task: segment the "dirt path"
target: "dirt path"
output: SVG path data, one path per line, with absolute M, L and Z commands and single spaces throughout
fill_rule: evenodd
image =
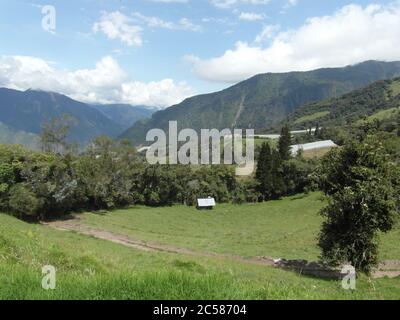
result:
M 81 223 L 79 219 L 51 222 L 42 224 L 58 230 L 74 232 L 99 239 L 108 241 L 143 251 L 150 252 L 161 252 L 201 257 L 208 257 L 212 258 L 225 259 L 248 264 L 272 267 L 278 268 L 302 274 L 326 278 L 341 278 L 340 271 L 327 269 L 318 263 L 301 260 L 293 260 L 275 259 L 271 257 L 261 257 L 247 258 L 235 255 L 195 251 L 190 249 L 168 245 L 146 242 L 123 235 L 118 234 L 108 231 L 88 226 Z M 376 278 L 389 277 L 394 278 L 400 276 L 400 260 L 389 260 L 383 262 L 371 277 Z
M 238 256 L 226 254 L 221 254 L 205 252 L 201 252 L 179 247 L 168 245 L 145 242 L 140 240 L 133 239 L 130 237 L 113 233 L 108 231 L 81 224 L 78 220 L 72 220 L 68 221 L 61 221 L 46 223 L 43 224 L 59 230 L 66 231 L 72 231 L 81 234 L 93 237 L 97 239 L 105 240 L 144 251 L 151 252 L 162 252 L 187 255 L 193 256 L 206 257 L 229 259 L 241 262 L 260 265 L 271 266 L 275 266 L 274 259 L 265 257 L 255 258 L 249 258 L 249 259 Z

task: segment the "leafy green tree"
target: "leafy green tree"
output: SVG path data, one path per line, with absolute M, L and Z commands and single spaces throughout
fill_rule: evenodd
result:
M 291 157 L 291 151 L 290 147 L 292 143 L 292 138 L 289 126 L 285 125 L 282 129 L 281 131 L 281 135 L 278 144 L 278 148 L 281 160 L 285 161 L 290 159 Z
M 79 157 L 76 166 L 76 171 L 78 184 L 81 185 L 87 198 L 87 202 L 90 208 L 100 209 L 104 208 L 108 209 L 133 204 L 138 200 L 134 198 L 136 194 L 133 190 L 136 181 L 132 178 L 134 162 L 134 150 L 130 147 L 126 148 L 125 142 L 116 142 L 105 136 L 102 136 L 95 139 L 85 154 Z
M 353 142 L 340 149 L 333 150 L 323 161 L 321 167 L 321 188 L 329 198 L 329 205 L 320 212 L 325 219 L 319 238 L 319 245 L 322 250 L 322 259 L 332 265 L 349 262 L 357 269 L 368 274 L 378 262 L 378 232 L 389 232 L 393 227 L 398 216 L 398 187 L 395 183 L 399 177 L 395 170 L 398 166 L 390 162 L 382 145 L 375 137 L 367 137 L 363 143 Z
M 285 189 L 285 195 L 291 195 L 306 192 L 312 189 L 312 180 L 310 177 L 316 165 L 310 161 L 306 161 L 300 157 L 290 160 L 283 163 L 283 178 Z
M 73 149 L 73 145 L 67 142 L 67 137 L 70 129 L 73 123 L 73 118 L 68 115 L 62 115 L 64 116 L 54 118 L 50 121 L 42 125 L 42 132 L 40 136 L 40 141 L 42 148 L 43 152 L 54 153 L 62 153 L 71 151 Z

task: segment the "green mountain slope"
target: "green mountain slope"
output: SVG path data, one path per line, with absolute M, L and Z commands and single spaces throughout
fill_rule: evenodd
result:
M 356 90 L 341 97 L 315 103 L 301 107 L 288 118 L 293 128 L 300 129 L 304 129 L 318 125 L 324 127 L 337 127 L 363 123 L 363 121 L 386 120 L 395 119 L 399 111 L 400 105 L 400 77 L 392 80 L 379 81 L 362 89 Z
M 150 120 L 138 122 L 131 128 L 121 135 L 121 138 L 127 138 L 137 143 L 142 143 L 145 139 L 146 133 L 153 128 L 167 129 L 169 121 L 178 121 L 179 129 L 190 128 L 197 130 L 204 128 L 215 128 L 220 129 L 237 127 L 238 128 L 271 129 L 291 113 L 303 105 L 333 97 L 338 97 L 379 80 L 390 79 L 400 75 L 400 62 L 385 62 L 369 61 L 357 65 L 340 68 L 321 69 L 308 72 L 296 72 L 277 74 L 264 74 L 258 75 L 220 92 L 192 97 L 179 104 L 154 114 Z
M 39 147 L 39 142 L 40 140 L 38 135 L 32 133 L 28 133 L 23 131 L 17 131 L 10 128 L 4 124 L 0 122 L 0 144 L 19 144 L 27 146 L 32 149 L 38 149 Z
M 74 119 L 68 139 L 71 141 L 76 141 L 82 146 L 86 145 L 93 138 L 100 135 L 107 135 L 111 137 L 117 137 L 123 130 L 119 124 L 111 120 L 101 112 L 86 104 L 71 99 L 63 95 L 55 93 L 29 90 L 24 92 L 8 89 L 0 88 L 0 121 L 3 125 L 3 133 L 2 142 L 12 143 L 16 140 L 11 137 L 15 132 L 37 135 L 41 133 L 43 123 L 50 121 L 53 117 L 59 117 L 65 114 L 69 115 Z M 20 141 L 23 144 L 31 147 L 30 141 L 26 142 L 26 137 Z M 5 139 L 8 135 L 9 139 Z M 7 129 L 7 136 L 5 127 Z

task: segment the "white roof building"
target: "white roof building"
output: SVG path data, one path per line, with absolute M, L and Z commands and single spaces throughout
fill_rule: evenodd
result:
M 337 145 L 331 140 L 326 140 L 324 141 L 320 141 L 311 143 L 296 145 L 291 146 L 291 151 L 294 156 L 298 154 L 299 150 L 307 151 L 312 150 L 316 150 L 326 148 L 330 148 L 337 147 Z
M 216 202 L 214 198 L 208 197 L 210 198 L 197 199 L 197 208 L 200 209 L 211 209 L 215 207 L 216 206 Z

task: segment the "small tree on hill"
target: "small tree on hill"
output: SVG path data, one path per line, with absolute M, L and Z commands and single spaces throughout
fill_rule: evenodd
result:
M 285 191 L 285 187 L 283 177 L 283 172 L 282 163 L 279 152 L 276 150 L 272 150 L 268 143 L 264 143 L 261 148 L 258 160 L 258 163 L 256 173 L 256 179 L 259 185 L 259 192 L 263 195 L 263 200 L 267 200 L 279 198 Z
M 393 227 L 398 215 L 398 197 L 394 177 L 396 165 L 390 163 L 381 144 L 374 138 L 368 138 L 362 143 L 351 143 L 340 149 L 333 150 L 324 160 L 322 166 L 321 185 L 322 189 L 329 198 L 329 205 L 320 212 L 325 218 L 319 238 L 319 245 L 322 250 L 322 259 L 330 265 L 336 265 L 349 262 L 359 271 L 369 273 L 378 262 L 378 232 L 389 232 Z
M 290 148 L 292 140 L 290 129 L 288 125 L 286 125 L 282 128 L 281 132 L 281 136 L 279 140 L 278 147 L 279 152 L 281 160 L 285 161 L 290 159 L 291 157 L 291 152 Z
M 256 178 L 259 184 L 259 191 L 262 195 L 264 201 L 270 197 L 270 193 L 272 189 L 272 172 L 273 162 L 271 149 L 269 143 L 263 143 L 261 147 L 257 163 Z
M 70 129 L 73 122 L 73 118 L 68 115 L 62 115 L 64 116 L 54 118 L 50 121 L 42 125 L 42 132 L 40 138 L 42 149 L 44 152 L 55 153 L 62 153 L 71 150 L 72 145 L 67 142 L 67 137 Z

